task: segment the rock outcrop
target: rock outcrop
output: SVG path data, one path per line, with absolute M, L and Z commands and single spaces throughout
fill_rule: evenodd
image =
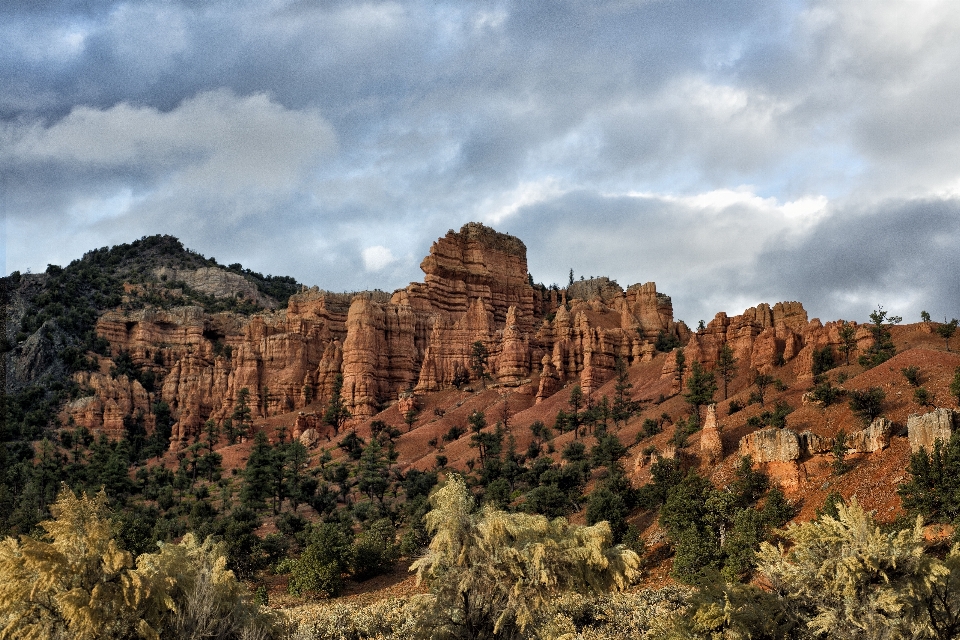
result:
M 92 394 L 71 401 L 65 406 L 64 411 L 68 420 L 72 419 L 75 424 L 94 431 L 100 431 L 115 439 L 125 436 L 124 418 L 142 419 L 145 430 L 152 431 L 156 420 L 151 412 L 150 396 L 138 380 L 130 380 L 125 374 L 115 378 L 96 372 L 79 372 L 73 375 L 74 382 Z
M 916 453 L 922 450 L 933 452 L 935 442 L 939 440 L 946 444 L 949 440 L 954 429 L 960 428 L 960 413 L 946 408 L 938 408 L 933 411 L 922 415 L 916 414 L 910 415 L 907 422 L 908 436 L 912 452 Z
M 740 366 L 768 372 L 779 363 L 788 361 L 797 356 L 804 342 L 804 333 L 808 327 L 807 314 L 800 302 L 781 302 L 772 306 L 763 304 L 747 309 L 742 314 L 731 318 L 721 312 L 701 330 L 692 335 L 685 349 L 686 362 L 699 361 L 709 369 L 713 367 L 724 345 L 729 345 Z M 676 373 L 665 365 L 663 377 L 672 376 Z
M 801 454 L 800 441 L 798 434 L 790 429 L 773 427 L 768 427 L 754 432 L 743 437 L 739 443 L 739 455 L 744 456 L 750 456 L 754 464 L 761 464 L 771 462 L 785 462 L 799 459 Z
M 157 386 L 139 403 L 148 409 L 159 400 L 167 402 L 175 419 L 174 439 L 181 442 L 197 436 L 206 420 L 228 418 L 242 389 L 247 389 L 249 405 L 255 419 L 298 410 L 323 409 L 342 375 L 342 396 L 353 416 L 361 419 L 381 411 L 405 390 L 436 391 L 475 377 L 470 364 L 476 342 L 487 352 L 486 384 L 522 386 L 538 380 L 538 386 L 525 392 L 542 400 L 576 379 L 588 395 L 612 378 L 618 358 L 630 364 L 653 359 L 656 336 L 666 332 L 686 342 L 691 336 L 684 324 L 674 322 L 671 298 L 657 291 L 654 283 L 632 285 L 625 290 L 606 277 L 577 282 L 568 290 L 532 286 L 527 270 L 525 245 L 518 239 L 473 222 L 438 239 L 421 265 L 425 280 L 389 294 L 380 291 L 337 295 L 313 287 L 290 297 L 286 308 L 247 316 L 230 313 L 206 314 L 199 306 L 104 313 L 96 331 L 110 342 L 113 353 L 128 352 L 136 366 L 155 375 Z M 249 281 L 226 270 L 207 267 L 191 271 L 164 270 L 160 275 L 212 296 L 240 295 L 270 307 Z M 102 384 L 92 400 L 70 408 L 68 414 L 93 429 L 116 428 L 108 406 L 115 393 Z
M 161 267 L 155 271 L 155 275 L 162 280 L 174 283 L 181 282 L 198 292 L 218 298 L 235 297 L 242 297 L 263 307 L 272 308 L 276 307 L 276 301 L 269 297 L 262 294 L 253 283 L 240 275 L 220 268 L 212 267 L 204 267 L 192 270 L 176 269 L 169 267 Z
M 882 417 L 878 417 L 865 429 L 851 433 L 848 437 L 847 444 L 848 452 L 853 453 L 871 453 L 882 450 L 889 446 L 891 436 L 893 432 L 893 423 L 889 420 Z
M 700 437 L 700 459 L 708 464 L 714 464 L 720 461 L 723 456 L 723 448 L 716 413 L 716 404 L 710 404 L 707 408 L 703 426 Z

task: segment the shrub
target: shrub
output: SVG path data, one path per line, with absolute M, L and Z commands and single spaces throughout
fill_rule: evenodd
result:
M 833 350 L 830 344 L 818 349 L 816 347 L 813 352 L 812 367 L 812 372 L 814 376 L 820 375 L 833 368 L 836 364 Z
M 359 534 L 353 542 L 351 563 L 353 575 L 362 580 L 384 573 L 394 564 L 399 555 L 399 548 L 395 539 L 395 531 L 392 523 L 387 519 L 381 519 L 374 522 L 364 531 Z
M 829 406 L 836 402 L 845 395 L 845 391 L 832 385 L 829 379 L 826 375 L 822 375 L 814 379 L 815 385 L 809 396 L 815 400 L 822 403 L 826 406 Z
M 873 387 L 865 390 L 854 390 L 849 392 L 849 405 L 853 413 L 862 420 L 865 424 L 869 424 L 882 413 L 883 402 L 885 399 L 885 394 L 880 387 Z
M 353 559 L 352 541 L 350 532 L 340 524 L 327 522 L 315 525 L 309 534 L 309 542 L 301 556 L 290 564 L 290 577 L 288 587 L 291 594 L 298 595 L 309 592 L 331 597 L 339 595 L 343 587 L 342 575 L 351 566 Z
M 920 383 L 920 369 L 916 366 L 909 366 L 901 369 L 901 372 L 911 386 L 915 387 L 919 387 Z
M 789 527 L 782 535 L 787 544 L 761 544 L 757 566 L 767 590 L 753 585 L 729 584 L 713 578 L 691 600 L 690 608 L 674 614 L 663 637 L 709 639 L 731 638 L 808 639 L 831 637 L 870 640 L 893 638 L 956 638 L 959 628 L 956 612 L 960 603 L 960 547 L 954 547 L 942 561 L 924 550 L 921 523 L 909 528 L 886 532 L 854 500 L 849 506 L 835 502 L 836 517 L 821 514 L 817 520 Z
M 433 539 L 425 556 L 411 566 L 420 581 L 429 585 L 431 595 L 418 603 L 414 612 L 421 635 L 433 637 L 515 637 L 543 627 L 552 619 L 557 596 L 574 591 L 593 593 L 625 588 L 638 573 L 639 559 L 636 554 L 621 547 L 613 547 L 610 529 L 604 522 L 590 527 L 571 526 L 562 517 L 551 521 L 542 516 L 509 513 L 486 507 L 478 513 L 473 511 L 473 501 L 462 478 L 456 474 L 430 498 L 433 509 L 427 515 L 427 525 Z
M 912 477 L 897 488 L 905 508 L 914 514 L 921 515 L 936 522 L 952 522 L 960 518 L 960 434 L 955 432 L 946 443 L 937 439 L 931 452 L 924 449 L 912 454 L 907 470 Z
M 92 639 L 108 638 L 215 637 L 227 640 L 245 638 L 268 638 L 274 636 L 273 620 L 252 602 L 250 595 L 227 568 L 224 547 L 209 540 L 199 545 L 192 534 L 187 534 L 179 544 L 164 544 L 159 552 L 141 555 L 134 570 L 132 556 L 117 545 L 107 508 L 107 499 L 103 490 L 93 499 L 84 493 L 79 497 L 65 487 L 51 508 L 54 519 L 40 524 L 47 533 L 47 540 L 6 538 L 0 545 L 0 637 L 31 639 L 63 638 Z
M 915 402 L 922 407 L 928 407 L 933 405 L 933 394 L 923 387 L 919 387 L 914 390 L 914 398 Z

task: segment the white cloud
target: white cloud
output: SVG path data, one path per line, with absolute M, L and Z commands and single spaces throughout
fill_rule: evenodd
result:
M 374 272 L 379 271 L 395 261 L 395 259 L 390 249 L 380 245 L 363 248 L 361 254 L 366 270 L 370 272 Z
M 520 208 L 560 197 L 566 191 L 561 187 L 556 179 L 548 178 L 543 180 L 534 182 L 523 182 L 513 189 L 503 193 L 492 194 L 483 201 L 477 208 L 478 218 L 490 224 L 498 224 L 516 213 Z
M 190 183 L 205 190 L 220 191 L 254 188 L 272 190 L 290 188 L 310 162 L 336 148 L 336 140 L 332 128 L 315 109 L 294 111 L 274 102 L 264 93 L 241 97 L 223 89 L 200 93 L 169 112 L 122 103 L 104 110 L 79 105 L 60 121 L 48 126 L 39 121 L 26 125 L 14 123 L 0 125 L 0 164 L 31 163 L 51 163 L 64 165 L 71 169 L 121 170 L 136 168 L 157 180 L 175 180 L 183 186 Z

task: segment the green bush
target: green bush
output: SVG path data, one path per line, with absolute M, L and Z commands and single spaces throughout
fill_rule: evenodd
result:
M 393 524 L 387 519 L 381 519 L 374 522 L 356 537 L 352 544 L 351 565 L 353 575 L 362 580 L 384 573 L 391 568 L 399 556 L 399 548 L 395 539 L 395 530 Z
M 885 394 L 880 387 L 872 387 L 865 390 L 853 390 L 848 393 L 849 397 L 849 404 L 851 411 L 865 423 L 869 425 L 875 418 L 879 417 L 882 412 Z

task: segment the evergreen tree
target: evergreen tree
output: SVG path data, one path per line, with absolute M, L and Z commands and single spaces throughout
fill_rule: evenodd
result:
M 292 510 L 296 512 L 299 504 L 303 502 L 309 502 L 317 488 L 317 480 L 304 474 L 310 459 L 308 449 L 298 440 L 293 440 L 286 449 L 286 476 L 289 488 L 288 495 Z
M 833 351 L 831 345 L 826 345 L 821 348 L 815 348 L 813 352 L 812 365 L 812 374 L 815 377 L 828 371 L 834 367 L 835 363 Z
M 253 425 L 252 414 L 249 404 L 249 388 L 243 387 L 238 392 L 234 402 L 234 409 L 230 417 L 233 428 L 239 437 L 241 442 L 243 442 L 244 437 L 248 436 Z
M 347 409 L 346 404 L 342 397 L 342 392 L 344 381 L 342 373 L 338 373 L 335 378 L 331 396 L 323 416 L 324 423 L 332 427 L 335 437 L 351 417 L 351 412 Z
M 947 443 L 937 439 L 931 452 L 924 449 L 912 454 L 908 468 L 910 479 L 898 487 L 898 493 L 902 499 L 904 508 L 935 522 L 954 522 L 960 519 L 960 433 L 953 433 Z
M 956 331 L 960 321 L 955 318 L 948 323 L 945 318 L 943 323 L 937 326 L 936 330 L 938 335 L 945 340 L 945 346 L 947 351 L 950 352 L 949 342 Z
M 274 461 L 273 450 L 264 432 L 259 430 L 255 435 L 253 445 L 243 475 L 245 482 L 240 494 L 242 505 L 255 510 L 263 509 L 266 505 L 266 499 L 273 494 L 273 476 L 272 469 Z
M 572 388 L 568 401 L 568 405 L 571 413 L 567 414 L 570 425 L 575 431 L 575 438 L 579 438 L 579 427 L 582 423 L 583 417 L 581 413 L 581 409 L 584 404 L 584 396 L 579 383 Z
M 699 361 L 694 361 L 691 368 L 691 374 L 687 382 L 687 387 L 688 391 L 684 396 L 687 402 L 692 408 L 697 427 L 699 427 L 700 421 L 700 408 L 712 402 L 713 397 L 717 390 L 717 386 L 714 373 L 705 370 Z
M 484 381 L 490 378 L 488 370 L 489 351 L 483 341 L 477 340 L 471 345 L 470 368 L 475 378 L 479 381 Z
M 758 370 L 754 372 L 753 383 L 756 387 L 755 397 L 762 407 L 765 405 L 765 393 L 767 388 L 774 383 L 774 378 L 768 374 L 763 374 Z
M 686 360 L 683 348 L 678 347 L 676 350 L 675 363 L 675 374 L 678 385 L 682 390 L 683 384 L 684 374 L 686 370 Z
M 155 427 L 153 434 L 149 437 L 147 445 L 147 454 L 151 457 L 161 457 L 169 448 L 173 422 L 169 406 L 165 401 L 160 400 L 152 406 Z
M 357 469 L 358 488 L 372 499 L 376 499 L 382 505 L 384 500 L 384 495 L 389 487 L 389 468 L 387 458 L 378 440 L 372 438 L 370 443 L 365 447 L 359 461 Z
M 848 393 L 850 398 L 849 405 L 852 412 L 864 422 L 867 426 L 882 413 L 883 403 L 885 399 L 885 394 L 881 387 L 872 387 L 865 390 L 853 390 Z
M 728 343 L 724 343 L 719 352 L 716 363 L 716 370 L 723 382 L 724 401 L 728 398 L 728 383 L 732 381 L 736 373 L 736 366 L 738 361 L 734 354 L 733 350 Z
M 890 359 L 897 352 L 892 339 L 889 327 L 902 321 L 902 317 L 891 315 L 879 305 L 878 308 L 870 314 L 871 324 L 869 328 L 875 342 L 859 359 L 859 364 L 864 367 L 874 367 Z
M 840 352 L 844 355 L 846 365 L 850 365 L 850 355 L 855 348 L 857 343 L 856 338 L 856 330 L 854 325 L 842 320 L 838 331 L 841 343 L 839 347 Z

